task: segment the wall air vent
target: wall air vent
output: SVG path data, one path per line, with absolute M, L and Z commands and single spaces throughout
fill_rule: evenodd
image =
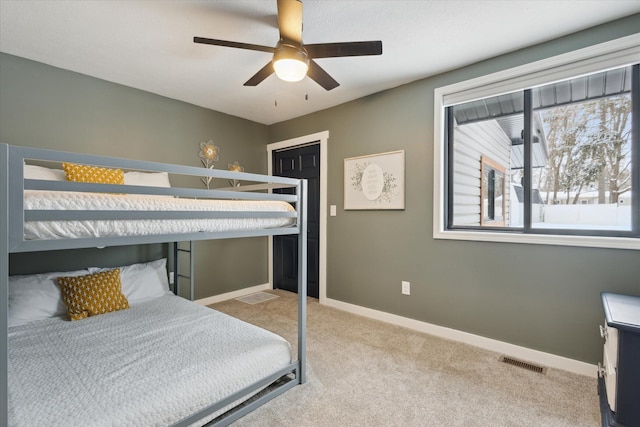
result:
M 538 373 L 542 374 L 546 374 L 547 368 L 534 364 L 530 362 L 523 361 L 504 355 L 500 357 L 499 361 L 505 363 L 518 367 L 522 368 Z

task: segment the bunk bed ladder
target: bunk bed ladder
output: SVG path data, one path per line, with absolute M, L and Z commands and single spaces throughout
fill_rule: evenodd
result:
M 193 241 L 188 241 L 188 249 L 180 246 L 180 244 L 185 242 L 173 242 L 173 257 L 174 275 L 173 292 L 180 297 L 180 283 L 182 279 L 188 280 L 189 286 L 189 300 L 194 301 L 194 246 Z M 183 274 L 180 267 L 181 263 L 179 259 L 180 254 L 187 254 L 189 258 L 189 274 Z

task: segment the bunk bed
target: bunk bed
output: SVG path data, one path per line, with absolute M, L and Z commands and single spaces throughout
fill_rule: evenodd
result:
M 0 424 L 55 424 L 56 419 L 88 425 L 227 425 L 294 386 L 305 383 L 306 351 L 306 181 L 294 179 L 65 152 L 0 144 L 0 198 L 2 202 L 0 223 L 0 392 Z M 292 360 L 288 343 L 279 336 L 174 295 L 164 295 L 126 309 L 88 318 L 78 322 L 53 318 L 20 325 L 9 325 L 9 255 L 15 253 L 160 243 L 173 244 L 175 266 L 180 242 L 275 235 L 298 234 L 298 314 L 297 359 Z M 86 183 L 25 176 L 25 163 L 50 166 L 66 163 L 146 173 L 166 173 L 172 176 L 210 177 L 221 182 L 240 180 L 254 184 L 209 190 L 185 187 Z M 293 187 L 296 194 L 276 194 L 269 190 Z M 193 259 L 188 273 L 180 276 L 193 278 Z M 195 342 L 195 348 L 184 347 Z

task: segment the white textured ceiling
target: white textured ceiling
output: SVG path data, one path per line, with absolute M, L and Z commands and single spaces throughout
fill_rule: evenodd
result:
M 328 93 L 307 77 L 299 83 L 284 83 L 272 75 L 256 87 L 244 87 L 243 83 L 271 59 L 268 53 L 192 43 L 195 36 L 274 46 L 278 40 L 276 0 L 211 0 L 207 1 L 105 0 L 64 1 L 0 0 L 0 51 L 114 82 L 266 124 L 271 124 L 327 108 L 373 93 L 626 16 L 640 12 L 640 0 L 546 0 L 497 1 L 305 0 L 303 7 L 303 43 L 382 40 L 383 56 L 318 59 L 318 63 L 342 85 Z

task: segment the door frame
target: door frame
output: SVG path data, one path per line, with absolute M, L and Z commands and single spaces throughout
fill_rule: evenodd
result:
M 320 146 L 320 192 L 319 243 L 319 304 L 326 304 L 326 277 L 327 229 L 327 195 L 328 165 L 327 150 L 329 135 L 329 130 L 320 132 L 295 138 L 267 144 L 268 175 L 272 175 L 273 171 L 273 151 L 283 149 L 290 149 L 318 142 Z M 269 284 L 273 289 L 273 237 L 269 236 L 268 260 L 269 266 Z

